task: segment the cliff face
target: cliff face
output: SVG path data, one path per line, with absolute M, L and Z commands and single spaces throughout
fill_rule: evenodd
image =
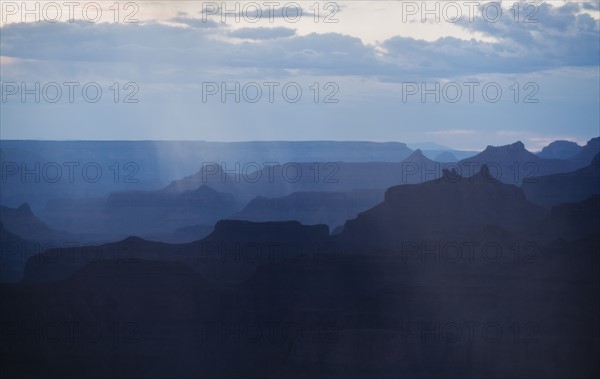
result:
M 344 224 L 346 220 L 356 217 L 358 213 L 371 208 L 383 200 L 384 190 L 357 190 L 348 192 L 296 192 L 287 196 L 276 198 L 258 197 L 249 202 L 243 210 L 231 218 L 258 222 L 271 221 L 281 221 L 296 220 L 306 225 L 327 224 L 331 230 Z
M 542 225 L 542 232 L 555 238 L 560 237 L 567 239 L 577 239 L 592 235 L 600 236 L 600 195 L 596 194 L 581 202 L 573 203 L 566 203 L 555 206 L 551 209 L 550 215 L 544 221 Z
M 61 232 L 53 229 L 46 224 L 34 215 L 29 205 L 26 202 L 17 208 L 13 208 L 0 206 L 0 222 L 4 224 L 4 228 L 8 231 L 24 239 L 31 241 L 52 241 L 61 240 L 69 237 L 67 233 Z
M 322 243 L 328 240 L 329 234 L 329 228 L 325 225 L 313 225 L 309 226 L 303 225 L 296 221 L 278 222 L 253 222 L 237 220 L 222 220 L 217 223 L 213 232 L 201 241 L 202 243 L 227 241 L 247 244 L 255 242 L 269 242 L 292 243 L 307 245 L 314 243 Z
M 596 137 L 588 141 L 586 145 L 582 147 L 580 151 L 577 154 L 570 158 L 570 161 L 573 161 L 581 167 L 588 165 L 594 158 L 594 157 L 600 153 L 600 137 Z
M 596 155 L 591 164 L 581 169 L 572 172 L 545 176 L 535 177 L 523 183 L 522 187 L 528 199 L 534 203 L 550 208 L 550 207 L 564 203 L 579 202 L 587 199 L 594 195 L 600 194 L 600 155 Z
M 66 247 L 48 250 L 27 260 L 24 270 L 23 281 L 29 283 L 46 283 L 64 280 L 86 265 L 101 262 L 111 263 L 115 266 L 132 262 L 155 260 L 184 263 L 207 278 L 216 281 L 224 280 L 233 282 L 241 280 L 252 274 L 258 266 L 284 260 L 316 259 L 320 255 L 334 250 L 328 247 L 329 237 L 329 228 L 325 225 L 305 226 L 296 221 L 255 223 L 246 221 L 224 220 L 217 223 L 213 231 L 204 239 L 185 244 L 175 245 L 148 241 L 135 237 L 130 237 L 121 241 L 97 246 Z
M 474 234 L 489 226 L 499 227 L 505 230 L 517 233 L 525 233 L 544 217 L 543 209 L 527 201 L 521 189 L 515 186 L 504 184 L 493 178 L 485 165 L 476 176 L 468 178 L 446 171 L 441 179 L 414 185 L 403 185 L 390 188 L 386 193 L 384 202 L 373 208 L 360 214 L 356 219 L 348 221 L 340 238 L 348 248 L 367 247 L 393 247 L 406 240 L 440 238 L 456 238 Z
M 6 230 L 2 222 L 0 222 L 0 256 L 1 260 L 0 267 L 0 283 L 11 282 L 16 282 L 20 280 L 25 262 L 23 251 L 26 241 L 14 234 Z
M 106 220 L 115 231 L 124 230 L 129 234 L 144 235 L 151 233 L 173 231 L 179 228 L 197 224 L 211 224 L 231 214 L 239 209 L 233 195 L 229 193 L 218 192 L 207 186 L 203 185 L 195 189 L 181 192 L 162 191 L 134 191 L 114 193 L 110 194 L 103 210 Z
M 462 176 L 470 176 L 478 171 L 483 165 L 487 165 L 493 177 L 504 183 L 517 185 L 533 176 L 545 175 L 571 171 L 584 166 L 573 161 L 560 159 L 544 159 L 526 150 L 523 143 L 519 141 L 509 145 L 499 146 L 489 146 L 482 152 L 472 157 L 460 161 L 459 164 Z
M 571 158 L 581 151 L 583 148 L 576 143 L 571 141 L 558 140 L 551 143 L 547 146 L 542 149 L 542 151 L 538 153 L 538 156 L 548 159 L 567 159 Z

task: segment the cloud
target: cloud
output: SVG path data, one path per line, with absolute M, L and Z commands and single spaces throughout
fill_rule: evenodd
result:
M 520 3 L 521 10 L 519 23 L 514 21 L 514 14 L 503 17 L 497 22 L 490 22 L 480 17 L 474 23 L 462 22 L 462 26 L 470 32 L 480 32 L 497 39 L 498 45 L 504 47 L 496 57 L 506 64 L 504 57 L 515 58 L 522 65 L 533 64 L 537 67 L 572 66 L 591 66 L 599 64 L 600 48 L 598 42 L 600 38 L 600 25 L 599 20 L 593 18 L 588 14 L 582 13 L 583 9 L 582 5 L 577 3 L 568 3 L 560 7 L 551 6 L 547 3 L 541 3 L 534 6 L 527 3 Z M 523 22 L 526 17 L 529 22 Z
M 214 28 L 223 27 L 225 24 L 218 23 L 212 20 L 206 19 L 207 20 L 202 19 L 186 17 L 182 16 L 178 16 L 169 20 L 169 21 L 185 25 L 189 27 L 198 28 Z
M 2 28 L 2 55 L 13 58 L 66 63 L 69 70 L 89 71 L 89 65 L 101 63 L 118 67 L 128 65 L 139 69 L 140 78 L 149 77 L 173 81 L 190 80 L 190 75 L 212 70 L 226 70 L 232 75 L 250 70 L 254 73 L 288 75 L 292 71 L 309 75 L 353 76 L 379 79 L 388 82 L 402 81 L 409 77 L 430 78 L 445 78 L 470 75 L 535 72 L 573 66 L 578 67 L 599 66 L 600 52 L 598 41 L 600 37 L 598 20 L 583 12 L 583 7 L 576 4 L 568 4 L 558 8 L 541 3 L 535 16 L 539 23 L 516 23 L 509 16 L 496 23 L 487 22 L 481 18 L 472 23 L 464 22 L 460 26 L 470 31 L 493 37 L 496 42 L 488 42 L 474 39 L 466 40 L 450 37 L 429 41 L 399 36 L 391 38 L 376 46 L 363 43 L 359 38 L 337 33 L 314 33 L 299 35 L 292 29 L 283 27 L 230 29 L 226 24 L 187 17 L 183 14 L 168 21 L 188 26 L 182 27 L 154 22 L 135 24 L 90 24 L 83 21 L 71 23 L 14 23 Z M 227 37 L 233 37 L 250 40 L 236 43 Z
M 275 27 L 271 28 L 265 27 L 261 27 L 253 28 L 245 27 L 229 32 L 228 34 L 229 36 L 242 39 L 258 40 L 262 40 L 282 38 L 290 37 L 295 35 L 296 31 L 292 29 L 284 27 Z
M 587 10 L 592 10 L 596 11 L 600 10 L 600 3 L 596 2 L 584 2 L 582 5 L 583 8 Z
M 600 64 L 599 22 L 588 14 L 580 13 L 581 9 L 577 4 L 568 4 L 558 8 L 542 3 L 531 18 L 538 21 L 530 23 L 517 22 L 511 17 L 504 17 L 497 22 L 491 22 L 480 17 L 471 22 L 464 18 L 461 22 L 462 27 L 471 32 L 478 32 L 494 39 L 498 42 L 486 42 L 474 39 L 464 40 L 451 37 L 441 38 L 432 42 L 427 42 L 399 36 L 387 40 L 382 44 L 388 53 L 387 59 L 408 71 L 444 75 L 453 75 L 487 73 L 517 73 L 547 70 L 568 66 L 596 66 Z
M 158 23 L 132 24 L 90 24 L 82 21 L 71 23 L 45 24 L 11 24 L 4 27 L 2 35 L 3 56 L 32 59 L 39 61 L 64 62 L 72 69 L 88 70 L 89 66 L 97 63 L 124 64 L 140 68 L 140 78 L 154 78 L 154 75 L 142 75 L 153 69 L 171 73 L 173 80 L 186 75 L 188 81 L 191 71 L 231 68 L 230 75 L 247 70 L 271 72 L 275 69 L 283 75 L 286 70 L 298 70 L 306 73 L 348 75 L 377 74 L 379 65 L 373 48 L 365 45 L 357 38 L 335 33 L 318 34 L 314 33 L 304 36 L 292 35 L 286 38 L 259 39 L 255 42 L 232 43 L 216 36 L 227 37 L 229 31 L 222 28 L 182 28 Z M 244 29 L 238 35 L 261 37 L 290 35 L 293 30 L 284 28 L 258 29 Z
M 282 7 L 271 7 L 266 5 L 269 3 L 263 3 L 264 7 L 257 3 L 248 3 L 245 7 L 241 7 L 239 2 L 235 2 L 231 3 L 231 8 L 226 6 L 222 7 L 215 3 L 207 3 L 203 4 L 203 10 L 199 12 L 204 17 L 210 17 L 219 20 L 224 23 L 233 21 L 238 22 L 245 20 L 252 22 L 258 19 L 262 19 L 271 20 L 281 18 L 285 18 L 293 20 L 302 16 L 308 12 L 297 3 L 289 3 Z

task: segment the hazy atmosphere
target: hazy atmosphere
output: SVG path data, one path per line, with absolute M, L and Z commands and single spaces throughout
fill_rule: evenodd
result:
M 541 379 L 600 378 L 600 78 L 600 3 L 596 1 L 154 1 L 0 1 L 0 378 L 272 378 Z

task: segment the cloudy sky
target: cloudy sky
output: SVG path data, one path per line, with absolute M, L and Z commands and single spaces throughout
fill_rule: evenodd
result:
M 2 88 L 1 139 L 150 139 L 232 141 L 261 140 L 356 140 L 418 142 L 431 141 L 461 149 L 477 149 L 521 140 L 533 151 L 556 139 L 569 139 L 582 143 L 600 134 L 600 39 L 598 2 L 464 2 L 356 1 L 235 2 L 167 1 L 109 1 L 81 2 L 75 7 L 63 2 L 29 2 L 25 10 L 20 2 L 2 1 L 0 58 Z

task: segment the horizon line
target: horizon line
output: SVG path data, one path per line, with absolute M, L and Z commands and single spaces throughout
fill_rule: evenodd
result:
M 408 145 L 426 144 L 428 143 L 435 144 L 439 143 L 432 141 L 413 142 L 391 141 L 350 140 L 332 140 L 326 139 L 322 140 L 318 139 L 314 140 L 254 140 L 232 141 L 200 140 L 202 139 L 194 140 L 190 139 L 186 140 L 174 139 L 4 139 L 0 138 L 0 142 L 23 142 L 27 141 L 36 142 L 165 142 L 188 143 L 200 142 L 207 143 L 232 144 L 253 143 L 308 143 L 313 142 L 336 143 L 363 143 L 386 144 L 401 144 L 414 151 L 419 150 L 441 150 L 446 149 L 464 152 L 482 151 L 486 148 L 481 149 L 473 148 L 455 148 L 444 145 L 440 145 L 440 149 L 425 149 L 418 147 L 414 149 Z M 579 143 L 576 141 L 560 140 L 555 141 L 565 141 Z M 512 143 L 522 142 L 520 139 Z M 541 151 L 541 149 L 531 151 Z M 499 146 L 505 146 L 513 143 Z M 485 145 L 488 146 L 495 146 L 493 145 Z

